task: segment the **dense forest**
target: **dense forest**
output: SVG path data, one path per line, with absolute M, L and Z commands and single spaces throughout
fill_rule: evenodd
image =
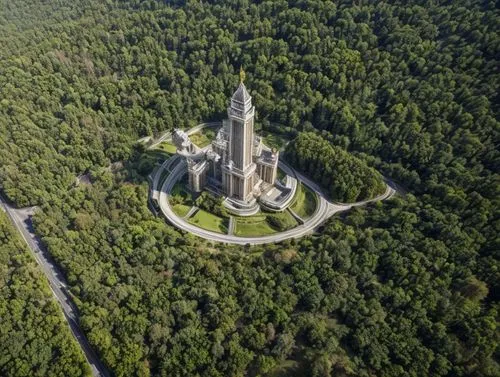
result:
M 346 1 L 302 0 L 246 1 L 64 0 L 56 1 L 0 0 L 0 189 L 18 206 L 39 205 L 35 220 L 36 230 L 66 274 L 81 313 L 81 324 L 103 361 L 115 376 L 305 376 L 495 376 L 498 372 L 499 229 L 500 167 L 499 107 L 500 13 L 494 1 Z M 402 193 L 394 199 L 334 217 L 315 235 L 278 244 L 255 247 L 235 247 L 211 244 L 175 229 L 152 215 L 147 206 L 147 171 L 138 168 L 141 152 L 134 144 L 139 137 L 223 117 L 228 98 L 237 84 L 240 65 L 247 71 L 246 85 L 254 99 L 260 124 L 278 123 L 308 133 L 353 156 L 400 184 Z M 88 173 L 92 183 L 76 185 L 78 175 Z M 6 308 L 13 307 L 11 297 L 2 289 Z M 109 169 L 110 163 L 122 161 L 123 169 Z
M 356 202 L 373 198 L 385 192 L 385 185 L 381 176 L 373 169 L 367 166 L 359 159 L 351 155 L 341 148 L 331 144 L 320 136 L 310 132 L 302 132 L 286 146 L 285 155 L 288 162 L 297 169 L 307 174 L 325 188 L 332 200 L 349 203 Z
M 10 377 L 90 376 L 90 371 L 86 363 L 82 352 L 73 338 L 65 321 L 61 310 L 51 294 L 48 283 L 8 219 L 6 214 L 0 210 L 0 376 Z

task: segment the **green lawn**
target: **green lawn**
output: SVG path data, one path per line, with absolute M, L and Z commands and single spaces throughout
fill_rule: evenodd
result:
M 234 217 L 235 221 L 235 226 L 234 235 L 239 236 L 248 237 L 252 237 L 271 234 L 276 233 L 276 230 L 271 227 L 267 221 L 265 214 L 260 213 L 255 215 L 247 217 Z
M 237 221 L 236 224 L 234 234 L 237 236 L 250 237 L 254 237 L 276 233 L 276 232 L 264 219 L 264 221 L 253 223 L 241 223 Z
M 172 206 L 172 209 L 175 214 L 180 217 L 183 217 L 187 215 L 192 206 L 178 203 Z
M 188 219 L 188 222 L 201 228 L 211 231 L 219 233 L 227 233 L 228 219 L 222 218 L 220 217 L 200 209 L 194 216 Z
M 279 231 L 284 231 L 295 227 L 298 225 L 297 221 L 293 216 L 288 210 L 282 211 L 284 212 L 270 213 L 268 214 L 267 219 L 268 223 L 270 223 L 272 227 L 274 227 Z M 277 229 L 270 221 L 271 216 L 272 217 L 276 218 L 280 221 L 280 225 Z
M 255 215 L 247 217 L 235 217 L 235 225 L 234 236 L 254 237 L 272 234 L 292 228 L 298 225 L 297 221 L 295 219 L 287 210 L 283 212 L 275 213 L 260 212 Z M 280 224 L 284 226 L 284 229 L 280 229 L 272 224 L 271 219 L 272 217 L 280 219 Z
M 189 136 L 191 142 L 198 146 L 199 148 L 203 148 L 210 144 L 214 137 L 215 137 L 215 133 L 214 129 L 206 128 L 202 130 L 201 131 Z
M 305 185 L 300 184 L 295 195 L 294 202 L 290 208 L 301 217 L 304 219 L 308 218 L 313 215 L 317 205 L 317 198 L 315 193 Z
M 235 218 L 238 222 L 245 223 L 254 223 L 267 220 L 266 219 L 266 215 L 264 213 L 260 212 L 257 213 L 257 214 L 250 216 L 244 216 L 238 217 L 240 216 L 235 216 Z
M 167 141 L 160 143 L 158 147 L 158 148 L 172 155 L 176 153 L 176 147 L 171 142 Z

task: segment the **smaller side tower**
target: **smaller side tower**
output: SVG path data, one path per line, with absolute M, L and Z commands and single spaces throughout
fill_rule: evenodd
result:
M 189 187 L 191 191 L 196 192 L 201 192 L 206 185 L 207 177 L 207 173 L 209 166 L 208 160 L 202 160 L 197 162 L 190 158 L 187 159 L 188 173 L 188 177 Z
M 172 140 L 177 149 L 177 150 L 192 154 L 196 152 L 196 148 L 195 147 L 192 143 L 188 135 L 183 131 L 179 129 L 175 129 L 173 133 L 172 134 Z
M 278 161 L 279 157 L 279 152 L 275 149 L 270 150 L 266 149 L 261 151 L 260 155 L 256 156 L 257 172 L 261 179 L 265 182 L 272 185 L 274 184 L 277 176 Z

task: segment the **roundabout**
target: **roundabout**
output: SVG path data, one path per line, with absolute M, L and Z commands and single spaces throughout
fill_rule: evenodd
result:
M 178 228 L 210 241 L 243 245 L 249 244 L 254 245 L 278 242 L 293 238 L 298 238 L 312 233 L 320 227 L 325 221 L 336 213 L 348 210 L 353 207 L 362 206 L 374 202 L 390 199 L 397 191 L 386 182 L 386 189 L 384 193 L 372 199 L 353 203 L 334 203 L 329 201 L 320 187 L 308 178 L 281 161 L 279 167 L 285 172 L 286 176 L 294 178 L 297 184 L 306 186 L 316 197 L 316 206 L 311 216 L 303 218 L 289 208 L 287 209 L 298 221 L 298 225 L 291 229 L 275 233 L 256 236 L 241 236 L 233 234 L 236 216 L 230 216 L 226 233 L 205 229 L 190 222 L 189 218 L 199 210 L 193 205 L 183 217 L 177 214 L 169 200 L 175 185 L 181 180 L 186 173 L 187 164 L 185 159 L 176 154 L 165 161 L 155 172 L 151 178 L 151 198 L 161 213 L 170 223 Z M 196 131 L 201 130 L 200 126 L 196 126 Z M 161 179 L 165 174 L 167 178 Z

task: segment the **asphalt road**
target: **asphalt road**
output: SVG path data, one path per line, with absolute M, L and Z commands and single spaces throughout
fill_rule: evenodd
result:
M 388 199 L 394 195 L 396 191 L 393 184 L 389 181 L 387 185 L 386 190 L 383 194 L 373 199 L 354 203 L 333 203 L 328 201 L 326 196 L 320 187 L 306 176 L 294 170 L 280 160 L 280 168 L 286 172 L 289 176 L 294 176 L 301 182 L 313 190 L 316 194 L 318 198 L 318 205 L 314 214 L 300 225 L 290 230 L 270 235 L 258 237 L 240 237 L 229 234 L 223 234 L 205 230 L 191 224 L 184 219 L 177 216 L 173 211 L 168 201 L 168 195 L 176 182 L 180 179 L 186 168 L 185 162 L 178 163 L 163 183 L 161 188 L 157 186 L 163 169 L 167 166 L 171 167 L 172 157 L 169 160 L 165 161 L 156 173 L 152 186 L 152 197 L 157 200 L 162 213 L 173 225 L 203 238 L 214 241 L 233 244 L 260 244 L 277 242 L 292 238 L 298 238 L 313 232 L 329 218 L 338 212 L 344 211 L 356 206 L 362 206 L 372 202 Z M 203 123 L 187 131 L 188 135 L 200 130 L 205 127 L 220 125 L 219 121 L 214 123 Z M 168 132 L 159 139 L 162 141 L 167 139 Z M 152 148 L 159 143 L 155 143 L 149 148 Z
M 320 187 L 306 176 L 296 172 L 296 178 L 316 192 L 318 199 L 318 205 L 313 215 L 309 218 L 305 220 L 303 224 L 287 231 L 269 235 L 257 237 L 240 237 L 232 235 L 213 232 L 198 227 L 177 216 L 173 211 L 168 200 L 168 195 L 177 181 L 181 178 L 185 171 L 186 163 L 179 163 L 165 180 L 160 190 L 159 201 L 159 206 L 163 214 L 173 225 L 203 238 L 214 241 L 232 244 L 238 244 L 242 245 L 249 244 L 253 245 L 277 242 L 292 238 L 298 238 L 313 232 L 329 218 L 335 213 L 347 210 L 355 206 L 361 206 L 373 202 L 387 199 L 393 196 L 396 191 L 388 184 L 386 190 L 383 194 L 373 199 L 355 203 L 343 204 L 329 202 Z
M 91 369 L 92 375 L 98 377 L 108 377 L 110 374 L 98 358 L 96 354 L 90 345 L 78 322 L 78 311 L 71 298 L 68 287 L 63 275 L 47 251 L 43 246 L 40 239 L 35 235 L 32 227 L 31 218 L 34 208 L 29 208 L 17 209 L 8 204 L 0 194 L 0 206 L 7 214 L 27 244 L 35 259 L 44 274 L 48 280 L 50 288 L 54 296 L 59 303 L 68 324 L 74 337 L 77 341 L 83 351 L 87 361 Z

